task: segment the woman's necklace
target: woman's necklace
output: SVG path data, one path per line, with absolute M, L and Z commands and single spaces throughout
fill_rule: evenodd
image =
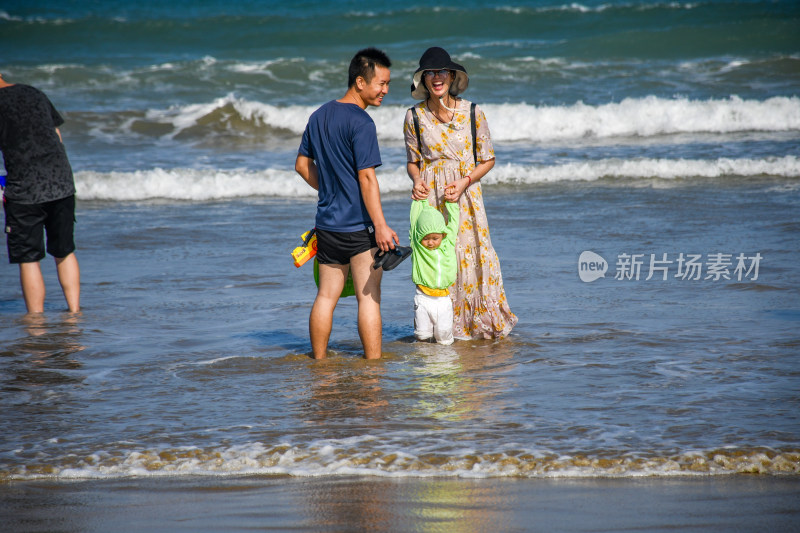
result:
M 436 119 L 443 124 L 450 124 L 454 120 L 455 116 L 455 110 L 448 107 L 444 103 L 443 99 L 440 99 L 439 102 L 438 110 L 434 110 L 432 104 L 430 96 L 428 99 L 428 108 Z M 443 110 L 450 111 L 452 114 L 448 120 L 442 120 L 439 115 L 439 112 Z

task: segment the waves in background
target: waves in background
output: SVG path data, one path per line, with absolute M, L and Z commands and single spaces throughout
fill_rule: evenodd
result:
M 444 46 L 469 69 L 471 86 L 464 96 L 484 106 L 505 173 L 494 172 L 497 182 L 533 183 L 630 175 L 612 169 L 632 165 L 645 177 L 767 174 L 791 178 L 800 177 L 796 147 L 800 139 L 800 36 L 800 7 L 792 1 L 608 2 L 473 2 L 399 7 L 394 3 L 304 2 L 291 6 L 278 2 L 127 3 L 123 2 L 9 2 L 0 11 L 1 67 L 7 78 L 44 88 L 67 118 L 64 131 L 82 199 L 126 199 L 146 197 L 107 184 L 126 174 L 160 181 L 158 196 L 205 200 L 209 195 L 168 193 L 183 188 L 173 177 L 217 172 L 214 190 L 222 197 L 246 195 L 305 194 L 292 173 L 294 154 L 307 117 L 319 104 L 342 95 L 347 64 L 355 49 L 372 44 L 386 50 L 393 59 L 393 86 L 383 108 L 370 110 L 378 125 L 388 182 L 401 187 L 404 161 L 401 132 L 403 110 L 412 103 L 408 90 L 410 76 L 422 51 L 431 44 Z M 579 162 L 583 171 L 568 174 Z M 242 176 L 254 177 L 244 186 Z
M 241 474 L 532 477 L 625 476 L 800 472 L 797 438 L 797 206 L 800 180 L 800 4 L 794 1 L 541 1 L 420 3 L 226 0 L 162 2 L 7 0 L 0 7 L 0 70 L 7 80 L 42 87 L 67 119 L 62 131 L 75 172 L 80 210 L 79 244 L 89 310 L 77 322 L 46 315 L 40 323 L 15 318 L 23 313 L 17 293 L 0 300 L 0 378 L 0 442 L 0 482 L 14 479 Z M 484 180 L 492 230 L 512 308 L 522 318 L 511 338 L 497 343 L 461 343 L 452 349 L 410 342 L 411 293 L 402 272 L 385 276 L 385 334 L 390 355 L 376 366 L 359 360 L 354 328 L 338 328 L 332 344 L 339 355 L 320 365 L 306 359 L 309 273 L 289 266 L 288 253 L 313 217 L 314 194 L 293 170 L 300 135 L 312 110 L 344 93 L 347 64 L 355 51 L 373 44 L 393 57 L 393 86 L 382 108 L 369 110 L 377 125 L 383 163 L 378 172 L 389 220 L 403 221 L 409 210 L 402 123 L 418 58 L 428 46 L 443 45 L 470 73 L 467 97 L 483 107 L 493 135 L 498 164 Z M 608 253 L 763 253 L 762 278 L 754 282 L 599 281 L 588 288 L 576 275 L 577 254 L 587 250 Z M 17 273 L 4 268 L 9 295 Z M 354 323 L 352 303 L 340 313 Z

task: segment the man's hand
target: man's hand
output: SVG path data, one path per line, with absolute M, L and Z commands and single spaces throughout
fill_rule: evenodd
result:
M 377 244 L 380 250 L 384 252 L 394 249 L 396 245 L 399 245 L 399 240 L 396 232 L 387 225 L 375 226 L 375 236 Z
M 361 188 L 363 201 L 373 223 L 375 230 L 375 235 L 377 244 L 380 249 L 385 252 L 395 248 L 399 241 L 397 234 L 386 223 L 381 204 L 379 187 L 374 168 L 370 167 L 358 171 L 358 177 Z

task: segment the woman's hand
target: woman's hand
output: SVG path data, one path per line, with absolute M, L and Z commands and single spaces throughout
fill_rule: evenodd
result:
M 407 172 L 413 183 L 412 192 L 412 200 L 421 200 L 426 199 L 430 191 L 430 189 L 424 179 L 422 179 L 420 169 L 420 163 L 409 161 L 407 164 Z
M 427 198 L 430 191 L 430 189 L 426 183 L 422 180 L 418 180 L 420 181 L 415 182 L 414 186 L 412 190 L 412 200 L 422 200 Z
M 470 179 L 468 176 L 455 181 L 449 185 L 445 189 L 445 200 L 451 202 L 457 202 L 463 193 L 471 183 Z

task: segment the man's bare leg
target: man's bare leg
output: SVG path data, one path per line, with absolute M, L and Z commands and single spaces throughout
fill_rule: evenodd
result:
M 74 252 L 63 258 L 55 258 L 58 277 L 60 283 L 70 312 L 78 312 L 80 309 L 80 271 L 78 262 Z
M 19 263 L 20 280 L 24 299 L 28 313 L 42 313 L 44 305 L 46 289 L 39 262 Z
M 318 292 L 309 317 L 309 330 L 312 348 L 313 359 L 324 359 L 327 355 L 327 348 L 332 328 L 333 314 L 349 272 L 349 265 L 319 264 L 319 283 Z
M 358 302 L 358 328 L 366 359 L 379 359 L 382 354 L 382 323 L 380 306 L 381 300 L 381 289 L 382 269 L 376 270 L 372 268 L 377 247 L 369 251 L 361 253 L 351 258 L 351 266 L 355 291 Z

